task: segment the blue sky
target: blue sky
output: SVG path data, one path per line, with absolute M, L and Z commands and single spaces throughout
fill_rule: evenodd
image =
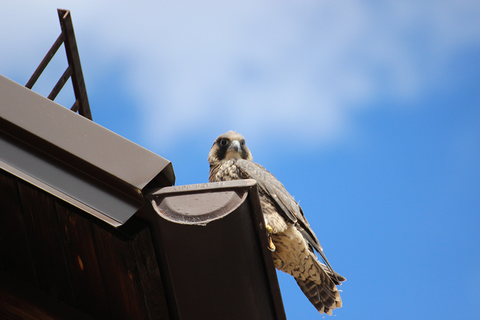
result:
M 179 185 L 206 182 L 208 178 L 207 154 L 214 139 L 223 132 L 234 129 L 244 135 L 256 161 L 271 171 L 299 201 L 334 268 L 349 280 L 341 287 L 344 307 L 334 311 L 334 319 L 480 319 L 480 251 L 480 18 L 480 3 L 475 1 L 399 1 L 390 3 L 377 1 L 244 1 L 238 2 L 196 1 L 12 1 L 0 7 L 0 74 L 24 85 L 60 32 L 56 8 L 71 9 L 85 79 L 94 121 L 172 161 Z M 321 319 L 290 277 L 279 273 L 279 279 L 288 319 Z M 67 65 L 61 50 L 33 90 L 46 96 Z M 74 102 L 69 83 L 56 101 L 68 107 Z

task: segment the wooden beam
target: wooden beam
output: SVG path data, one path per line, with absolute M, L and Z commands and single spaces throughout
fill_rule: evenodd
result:
M 59 300 L 27 283 L 4 271 L 0 270 L 0 319 L 9 320 L 62 320 L 66 319 L 77 320 L 92 320 L 94 319 L 87 315 L 67 304 Z

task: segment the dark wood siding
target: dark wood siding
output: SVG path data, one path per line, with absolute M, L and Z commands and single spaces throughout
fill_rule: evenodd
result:
M 0 171 L 0 261 L 1 277 L 16 279 L 40 290 L 54 299 L 50 299 L 47 303 L 67 304 L 96 319 L 169 319 L 168 312 L 159 271 L 148 226 L 135 218 L 128 222 L 124 229 L 130 230 L 127 234 L 122 234 L 117 230 L 27 183 L 3 171 Z M 10 314 L 12 320 L 22 316 L 14 313 L 22 309 L 20 304 L 28 302 L 13 298 L 9 311 L 3 304 L 3 315 Z

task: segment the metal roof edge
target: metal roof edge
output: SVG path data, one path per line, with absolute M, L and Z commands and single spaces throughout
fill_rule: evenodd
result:
M 0 95 L 2 99 L 0 103 L 0 118 L 22 128 L 25 132 L 43 139 L 56 147 L 105 171 L 121 180 L 125 181 L 141 190 L 161 172 L 166 169 L 165 176 L 173 186 L 175 181 L 173 169 L 169 167 L 170 161 L 93 122 L 1 75 L 0 76 Z
M 171 162 L 91 121 L 24 87 L 0 75 L 0 167 L 17 176 L 115 226 L 119 226 L 129 219 L 143 204 L 143 189 L 149 186 L 166 186 L 175 184 L 175 176 Z

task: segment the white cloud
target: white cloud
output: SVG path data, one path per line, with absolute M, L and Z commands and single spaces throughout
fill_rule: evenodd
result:
M 480 5 L 475 2 L 427 2 L 407 1 L 375 4 L 363 1 L 308 1 L 294 2 L 244 1 L 235 3 L 219 1 L 134 2 L 118 1 L 52 1 L 11 2 L 0 10 L 0 28 L 10 31 L 1 35 L 0 74 L 31 74 L 59 31 L 55 7 L 71 9 L 80 50 L 84 72 L 97 73 L 106 64 L 118 60 L 127 62 L 117 67 L 124 68 L 128 87 L 118 89 L 130 91 L 137 103 L 145 136 L 163 136 L 162 141 L 147 141 L 148 146 L 158 143 L 166 146 L 185 135 L 202 130 L 212 123 L 223 122 L 227 129 L 232 128 L 251 136 L 266 136 L 270 130 L 276 135 L 295 138 L 307 134 L 314 136 L 317 143 L 327 143 L 349 134 L 352 115 L 381 96 L 397 99 L 413 99 L 422 92 L 437 88 L 442 84 L 437 80 L 448 73 L 445 65 L 458 51 L 480 41 Z

